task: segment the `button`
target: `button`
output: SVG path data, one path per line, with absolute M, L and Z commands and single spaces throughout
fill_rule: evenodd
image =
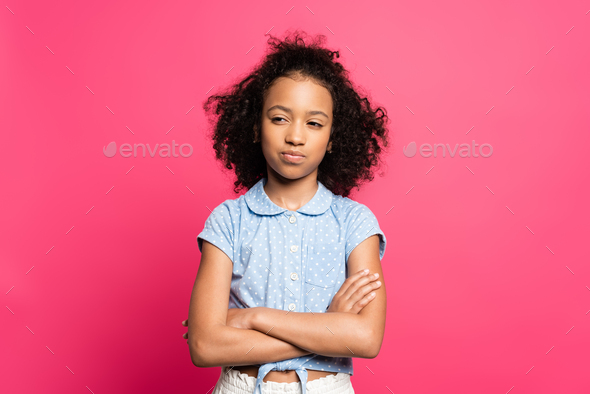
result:
M 297 245 L 293 245 L 290 247 L 290 251 L 293 252 L 297 252 L 298 248 Z
M 290 275 L 290 278 L 294 281 L 298 279 L 298 274 L 294 272 L 295 273 L 291 273 Z
M 293 303 L 290 303 L 289 306 L 288 305 L 290 311 L 294 311 L 296 307 L 297 306 Z
M 295 223 L 296 221 L 296 217 L 293 215 L 289 217 L 289 222 L 291 223 Z

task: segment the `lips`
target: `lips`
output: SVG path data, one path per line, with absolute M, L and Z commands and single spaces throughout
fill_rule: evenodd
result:
M 291 151 L 287 151 L 281 152 L 281 154 L 285 160 L 292 163 L 296 163 L 302 161 L 305 157 L 301 152 L 295 151 L 289 150 Z
M 281 152 L 284 155 L 300 157 L 304 157 L 304 156 L 301 152 L 293 150 L 288 150 Z

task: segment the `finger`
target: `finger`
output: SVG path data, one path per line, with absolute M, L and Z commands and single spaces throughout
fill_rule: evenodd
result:
M 377 280 L 380 274 L 377 273 L 373 273 L 371 274 L 362 276 L 358 278 L 342 293 L 345 298 L 350 298 L 356 291 L 366 285 Z
M 349 299 L 352 304 L 354 304 L 360 301 L 372 291 L 373 291 L 382 286 L 381 281 L 377 280 L 375 280 L 357 289 L 354 293 L 350 295 Z
M 362 297 L 360 294 L 353 298 L 353 295 L 357 292 L 359 288 L 375 280 L 379 275 L 375 276 L 368 271 L 368 269 L 358 271 L 358 272 L 346 279 L 345 281 L 338 291 L 337 296 L 351 308 L 353 307 L 355 303 L 359 301 Z
M 357 288 L 361 287 L 378 279 L 380 274 L 376 273 L 369 273 L 368 275 L 362 276 L 354 281 L 352 285 Z
M 376 293 L 377 292 L 373 291 L 363 297 L 360 301 L 355 304 L 355 308 L 359 308 L 358 309 L 359 312 L 374 299 L 376 298 Z
M 186 333 L 184 333 L 183 336 L 184 339 L 188 339 L 188 334 Z
M 368 269 L 364 269 L 357 272 L 346 279 L 343 283 L 339 290 L 339 291 L 346 292 L 350 286 L 358 280 L 368 275 L 369 274 L 369 270 Z
M 360 288 L 357 292 L 360 296 L 359 299 L 363 298 L 371 292 L 381 287 L 382 283 L 378 280 L 374 280 L 376 281 L 371 282 Z
M 363 299 L 356 303 L 361 307 L 361 309 L 365 307 L 372 301 L 377 297 L 377 293 L 373 291 L 363 297 Z
M 181 324 L 184 326 L 187 326 L 188 324 L 188 320 L 183 320 Z

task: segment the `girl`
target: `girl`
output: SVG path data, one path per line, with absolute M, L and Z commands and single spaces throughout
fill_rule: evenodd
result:
M 271 51 L 256 69 L 224 95 L 211 96 L 204 105 L 205 111 L 216 114 L 212 136 L 216 157 L 236 173 L 234 192 L 246 187 L 247 192 L 239 198 L 225 201 L 213 210 L 197 238 L 202 256 L 190 303 L 187 340 L 192 361 L 198 367 L 222 366 L 222 372 L 212 394 L 239 393 L 354 393 L 350 378 L 353 373 L 352 357 L 373 358 L 379 353 L 385 328 L 386 306 L 385 287 L 378 279 L 382 274 L 380 261 L 385 253 L 386 239 L 374 215 L 367 207 L 348 198 L 350 191 L 364 180 L 370 181 L 387 141 L 386 114 L 382 108 L 372 109 L 370 103 L 356 92 L 343 65 L 333 60 L 340 54 L 323 48 L 325 36 L 319 36 L 308 46 L 299 31 L 282 41 L 272 36 L 268 41 Z

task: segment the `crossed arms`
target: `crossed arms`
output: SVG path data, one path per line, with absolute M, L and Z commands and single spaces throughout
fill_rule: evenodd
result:
M 333 312 L 323 313 L 293 312 L 264 307 L 227 310 L 232 272 L 232 263 L 225 253 L 207 241 L 203 241 L 201 262 L 191 297 L 188 322 L 188 342 L 192 363 L 199 367 L 252 365 L 278 361 L 298 357 L 312 353 L 333 357 L 348 357 L 375 358 L 379 352 L 384 334 L 386 310 L 386 293 L 384 283 L 374 291 L 377 295 L 357 313 L 347 312 Z M 350 254 L 348 261 L 349 281 L 358 270 L 369 269 L 371 274 L 378 273 L 382 281 L 383 275 L 379 258 L 379 239 L 376 234 L 361 242 Z M 218 296 L 226 293 L 227 298 Z

